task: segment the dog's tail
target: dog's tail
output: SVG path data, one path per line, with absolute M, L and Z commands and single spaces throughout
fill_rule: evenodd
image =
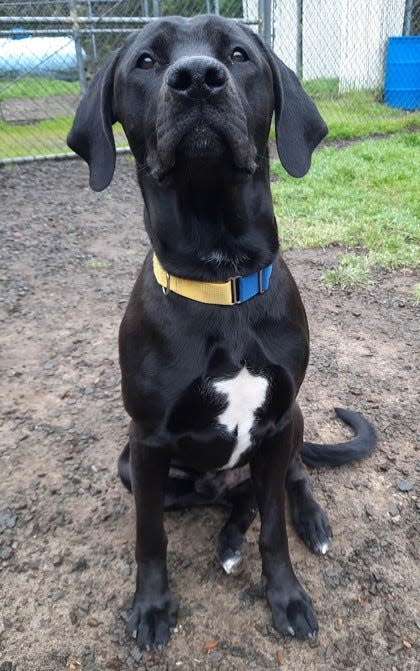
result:
M 351 427 L 356 434 L 353 438 L 346 442 L 331 444 L 318 444 L 307 442 L 303 443 L 301 449 L 301 456 L 302 460 L 306 465 L 317 468 L 325 466 L 332 467 L 340 465 L 354 460 L 358 460 L 370 454 L 376 446 L 377 442 L 377 438 L 375 430 L 368 420 L 364 416 L 359 413 L 340 408 L 335 408 L 335 411 L 339 418 Z

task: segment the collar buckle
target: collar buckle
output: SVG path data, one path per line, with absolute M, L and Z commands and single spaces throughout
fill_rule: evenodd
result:
M 263 294 L 265 291 L 265 289 L 263 287 L 263 269 L 260 269 L 258 272 L 258 284 L 259 294 Z
M 162 289 L 163 293 L 165 296 L 169 294 L 170 292 L 170 275 L 167 271 L 166 274 L 166 287 L 162 285 Z
M 229 280 L 231 284 L 232 300 L 232 304 L 239 304 L 241 303 L 239 290 L 239 284 L 240 276 L 235 276 L 231 278 L 229 278 Z

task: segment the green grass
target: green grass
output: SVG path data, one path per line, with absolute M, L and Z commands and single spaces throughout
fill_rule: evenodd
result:
M 25 125 L 12 124 L 0 121 L 0 158 L 15 158 L 29 156 L 40 156 L 57 153 L 72 153 L 66 144 L 66 137 L 71 127 L 73 116 L 61 116 Z M 123 130 L 119 124 L 114 124 L 114 134 L 117 147 L 126 146 L 127 142 Z
M 409 129 L 420 129 L 420 111 L 409 112 L 389 107 L 381 102 L 381 91 L 356 91 L 343 94 L 338 93 L 338 79 L 319 79 L 311 81 L 304 82 L 304 88 L 315 101 L 320 112 L 328 125 L 329 131 L 326 141 L 351 139 L 367 137 L 371 135 L 396 133 Z M 275 138 L 274 127 L 270 135 L 271 139 Z
M 357 286 L 363 287 L 370 283 L 369 270 L 370 265 L 368 259 L 365 255 L 361 256 L 353 253 L 342 254 L 338 257 L 336 267 L 329 270 L 324 274 L 324 280 L 329 285 L 337 285 L 344 289 Z
M 416 306 L 420 305 L 420 283 L 416 283 L 413 288 L 412 291 L 412 295 L 413 301 Z
M 341 139 L 349 139 L 357 137 L 367 137 L 373 134 L 385 134 L 403 131 L 408 128 L 420 128 L 420 112 L 409 112 L 389 107 L 383 103 L 383 90 L 376 90 L 356 91 L 340 94 L 338 77 L 333 79 L 320 79 L 304 82 L 304 89 L 312 96 L 329 127 L 328 139 L 332 140 Z
M 79 83 L 60 80 L 37 77 L 30 77 L 28 76 L 15 80 L 0 78 L 0 102 L 9 98 L 28 98 L 33 99 L 41 97 L 46 97 L 73 94 L 78 94 L 80 91 Z
M 391 108 L 384 104 L 379 102 L 371 95 L 361 92 L 343 95 L 338 99 L 326 99 L 317 101 L 318 108 L 330 129 L 326 140 L 335 140 L 367 137 L 374 134 L 387 134 L 401 132 L 407 129 L 420 129 L 420 112 L 408 112 Z
M 341 244 L 360 253 L 340 260 L 334 274 L 327 275 L 327 280 L 343 284 L 353 275 L 357 284 L 367 281 L 370 267 L 395 268 L 418 267 L 420 259 L 420 202 L 418 184 L 418 167 L 420 160 L 420 134 L 411 133 L 391 136 L 382 140 L 365 140 L 341 150 L 330 148 L 315 153 L 312 169 L 304 179 L 297 180 L 287 175 L 277 160 L 273 163 L 272 171 L 280 180 L 271 186 L 283 249 L 318 247 Z
M 14 158 L 22 156 L 40 156 L 55 153 L 70 152 L 65 143 L 65 139 L 67 134 L 70 129 L 73 117 L 71 116 L 63 116 L 40 121 L 35 123 L 24 125 L 10 124 L 0 120 L 0 139 L 1 155 L 10 158 Z

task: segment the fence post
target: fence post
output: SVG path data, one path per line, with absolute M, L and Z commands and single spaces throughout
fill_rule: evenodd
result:
M 296 17 L 296 26 L 297 30 L 296 43 L 296 69 L 298 77 L 301 81 L 303 74 L 303 0 L 297 0 L 296 7 L 297 16 Z
M 95 35 L 92 31 L 91 34 L 91 40 L 92 46 L 93 60 L 95 64 L 96 64 L 98 60 L 97 55 L 96 39 Z M 89 18 L 92 18 L 93 14 L 92 13 L 92 0 L 88 0 L 87 2 L 88 10 L 88 14 Z
M 79 81 L 80 89 L 83 94 L 86 92 L 87 88 L 82 49 L 80 39 L 80 34 L 78 26 L 78 19 L 75 0 L 68 0 L 70 17 L 72 18 L 73 24 L 73 37 L 75 44 L 75 49 L 77 62 L 78 66 L 79 76 Z
M 413 0 L 406 0 L 405 3 L 404 21 L 402 34 L 405 36 L 409 36 L 411 32 L 412 17 L 413 11 Z
M 258 13 L 259 17 L 258 32 L 260 36 L 267 45 L 271 47 L 272 45 L 272 0 L 258 0 Z

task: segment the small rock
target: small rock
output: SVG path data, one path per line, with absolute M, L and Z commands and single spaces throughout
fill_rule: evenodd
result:
M 405 648 L 410 649 L 412 648 L 412 644 L 407 640 L 403 640 L 403 644 Z
M 389 514 L 391 517 L 395 517 L 399 515 L 399 511 L 398 507 L 395 503 L 391 503 L 388 507 L 388 510 Z
M 7 560 L 11 557 L 13 553 L 13 549 L 9 546 L 5 546 L 7 547 L 3 548 L 0 554 L 0 558 L 3 560 Z
M 60 566 L 63 562 L 63 556 L 61 555 L 55 555 L 54 557 L 53 555 L 52 562 L 55 567 L 56 567 Z
M 136 663 L 140 662 L 142 657 L 142 654 L 140 650 L 137 646 L 134 646 L 131 651 L 130 654 L 132 658 L 133 658 Z
M 87 563 L 85 557 L 80 557 L 74 566 L 73 569 L 73 571 L 82 571 L 86 570 L 87 566 Z
M 380 582 L 383 580 L 383 576 L 379 572 L 374 569 L 371 568 L 370 570 L 375 582 L 379 583 Z
M 90 602 L 86 600 L 80 601 L 77 605 L 79 609 L 86 613 L 88 613 L 90 608 Z
M 78 623 L 78 614 L 76 609 L 74 608 L 72 608 L 69 613 L 69 617 L 72 624 L 75 625 Z
M 368 517 L 372 518 L 374 514 L 374 508 L 372 504 L 368 503 L 365 507 L 365 512 Z
M 232 656 L 237 657 L 245 657 L 245 653 L 244 649 L 240 646 L 239 646 L 235 645 L 237 646 L 232 646 L 229 651 Z
M 403 492 L 408 492 L 412 490 L 414 485 L 410 482 L 406 480 L 401 479 L 396 482 L 398 489 Z
M 221 661 L 223 656 L 221 652 L 216 650 L 213 650 L 209 652 L 209 657 L 212 664 L 217 664 Z

